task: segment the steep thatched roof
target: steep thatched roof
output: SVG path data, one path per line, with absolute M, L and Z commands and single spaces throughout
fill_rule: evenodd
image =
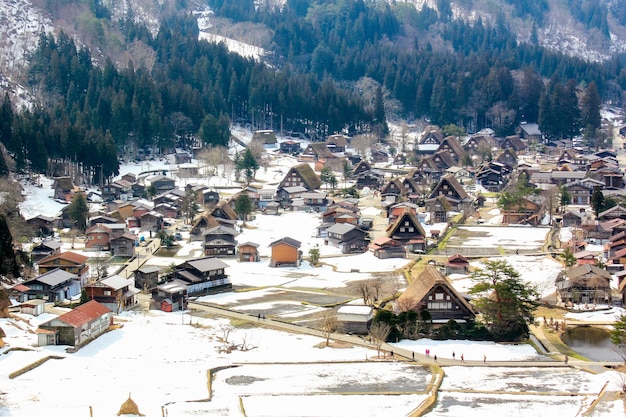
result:
M 129 396 L 127 400 L 121 405 L 120 409 L 117 414 L 117 416 L 125 415 L 144 416 L 144 414 L 140 413 L 137 405 L 131 398 L 130 393 Z
M 409 286 L 398 299 L 398 304 L 402 304 L 404 300 L 411 301 L 416 304 L 411 308 L 416 308 L 421 303 L 427 301 L 427 296 L 435 286 L 445 287 L 448 293 L 452 294 L 456 300 L 470 315 L 474 315 L 472 307 L 467 301 L 453 286 L 447 277 L 442 273 L 433 265 L 426 265 L 425 269 L 418 276 Z

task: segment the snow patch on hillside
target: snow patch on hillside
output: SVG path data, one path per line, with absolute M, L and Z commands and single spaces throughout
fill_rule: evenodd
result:
M 0 86 L 15 94 L 19 92 L 19 86 L 12 85 L 14 76 L 22 71 L 29 55 L 36 46 L 41 33 L 53 31 L 53 27 L 50 19 L 33 6 L 29 0 L 2 0 L 0 4 L 0 26 L 2 30 L 0 37 Z

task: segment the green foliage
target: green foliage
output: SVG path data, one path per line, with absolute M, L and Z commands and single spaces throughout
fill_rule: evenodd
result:
M 571 194 L 565 186 L 561 186 L 560 189 L 560 204 L 562 208 L 572 203 L 572 196 Z
M 243 156 L 237 157 L 235 161 L 236 169 L 239 171 L 243 171 L 246 179 L 246 183 L 249 184 L 255 178 L 257 170 L 259 169 L 259 165 L 250 148 L 246 148 Z
M 611 342 L 615 347 L 616 350 L 626 362 L 626 315 L 622 314 L 613 324 L 613 329 L 610 333 Z
M 87 225 L 87 219 L 89 214 L 89 210 L 84 193 L 77 193 L 68 207 L 68 212 L 69 216 L 74 222 L 75 228 L 79 230 L 85 232 Z
M 604 196 L 600 187 L 596 187 L 592 195 L 591 202 L 594 212 L 597 218 L 598 215 L 602 210 L 604 206 L 605 200 Z
M 90 298 L 87 293 L 87 292 L 84 288 L 82 289 L 81 290 L 81 295 L 79 305 L 81 305 L 87 303 L 89 300 L 90 302 Z
M 468 292 L 478 296 L 474 303 L 479 312 L 483 315 L 484 320 L 495 340 L 502 341 L 517 341 L 527 337 L 529 332 L 528 323 L 533 321 L 533 312 L 536 307 L 537 290 L 531 285 L 522 281 L 518 272 L 504 260 L 486 261 L 483 268 L 472 273 L 472 279 L 475 283 Z
M 164 247 L 172 247 L 176 245 L 174 236 L 169 234 L 163 230 L 160 230 L 157 234 L 157 238 L 159 238 L 161 242 L 161 246 Z
M 320 252 L 319 248 L 311 248 L 309 251 L 309 260 L 310 264 L 314 266 L 318 265 L 320 257 Z
M 574 255 L 569 248 L 566 248 L 564 252 L 559 255 L 564 259 L 564 262 L 567 268 L 571 266 L 576 265 L 577 261 L 577 259 Z
M 13 239 L 7 223 L 6 218 L 2 215 L 0 215 L 0 276 L 19 277 L 19 265 L 18 265 L 15 252 L 13 248 Z
M 247 220 L 248 215 L 252 212 L 253 208 L 252 201 L 246 192 L 241 192 L 237 197 L 235 201 L 235 205 L 234 209 L 237 214 L 242 218 L 244 222 Z

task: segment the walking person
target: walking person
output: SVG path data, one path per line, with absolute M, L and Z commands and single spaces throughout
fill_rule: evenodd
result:
M 412 359 L 414 362 L 415 358 L 415 354 L 416 353 L 412 352 Z
M 452 359 L 455 360 L 455 353 L 453 350 L 452 355 Z
M 394 354 L 393 350 L 391 350 L 390 355 L 392 359 L 394 358 Z
M 486 355 L 483 355 L 483 363 L 486 363 Z
M 434 362 L 437 362 L 437 355 L 435 354 L 433 358 L 434 358 Z
M 569 358 L 568 355 L 565 355 L 565 357 L 564 361 L 567 366 Z
M 462 353 L 460 357 L 461 358 L 461 362 L 464 362 L 464 356 Z

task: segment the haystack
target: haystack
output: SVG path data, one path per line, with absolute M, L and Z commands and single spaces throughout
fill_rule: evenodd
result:
M 127 400 L 122 404 L 118 413 L 117 412 L 117 416 L 126 415 L 140 416 L 144 416 L 144 414 L 140 413 L 140 412 L 137 405 L 131 398 L 130 393 L 129 396 Z

